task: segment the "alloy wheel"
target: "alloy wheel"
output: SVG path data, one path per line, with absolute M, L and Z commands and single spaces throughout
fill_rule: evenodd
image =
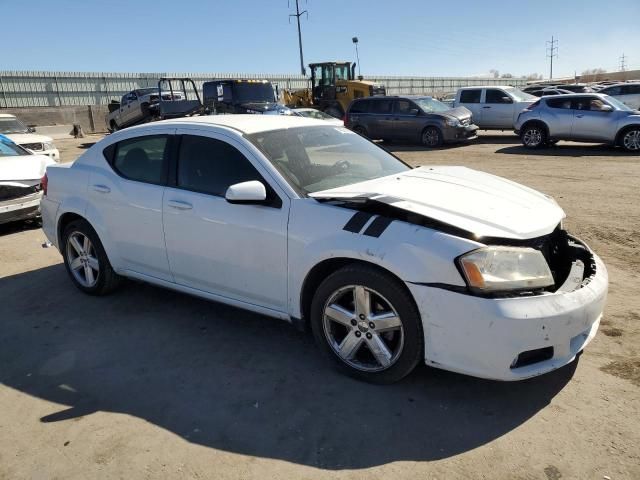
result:
M 438 145 L 440 140 L 439 136 L 439 132 L 435 129 L 429 128 L 423 132 L 422 138 L 423 144 L 428 146 L 433 147 Z
M 535 147 L 541 144 L 542 140 L 542 133 L 540 129 L 536 128 L 530 128 L 525 131 L 523 138 L 523 143 L 527 146 L 531 147 Z
M 624 148 L 630 151 L 640 151 L 640 130 L 634 129 L 626 133 L 623 138 L 623 144 Z
M 100 271 L 99 264 L 95 248 L 88 236 L 80 232 L 76 231 L 68 236 L 66 248 L 67 261 L 70 269 L 76 281 L 85 288 L 90 288 L 96 285 Z
M 371 372 L 386 370 L 398 360 L 404 347 L 404 331 L 402 321 L 394 307 L 380 294 L 374 290 L 360 285 L 350 285 L 339 289 L 331 295 L 325 305 L 323 313 L 323 328 L 326 339 L 331 348 L 338 357 L 349 366 L 362 371 Z

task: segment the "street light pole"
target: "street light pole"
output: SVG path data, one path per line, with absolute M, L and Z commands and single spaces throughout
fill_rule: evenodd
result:
M 360 62 L 359 58 L 358 45 L 358 41 L 359 43 L 358 37 L 354 37 L 353 36 L 352 41 L 355 45 L 357 61 L 358 69 L 358 76 L 361 77 Z

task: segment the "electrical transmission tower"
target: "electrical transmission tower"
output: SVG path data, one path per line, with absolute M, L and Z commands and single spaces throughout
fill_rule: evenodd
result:
M 553 35 L 551 41 L 546 41 L 547 47 L 547 57 L 550 58 L 550 72 L 549 79 L 553 79 L 553 58 L 558 56 L 558 39 L 555 39 Z
M 619 67 L 619 71 L 625 71 L 627 66 L 626 61 L 628 57 L 623 53 L 621 57 L 619 57 L 619 62 L 620 60 Z
M 298 33 L 299 47 L 301 73 L 304 77 L 306 74 L 306 70 L 304 65 L 302 43 L 301 35 L 300 18 L 302 15 L 306 14 L 308 19 L 308 14 L 307 9 L 301 12 L 299 9 L 299 0 L 295 0 L 296 12 L 295 14 L 290 14 L 289 19 L 296 16 Z

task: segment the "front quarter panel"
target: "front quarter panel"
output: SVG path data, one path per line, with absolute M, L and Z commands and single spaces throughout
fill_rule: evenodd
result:
M 377 216 L 373 216 L 357 233 L 344 230 L 345 225 L 358 211 L 321 202 L 311 199 L 297 199 L 292 201 L 289 224 L 289 242 L 288 246 L 289 266 L 289 310 L 292 317 L 301 318 L 300 298 L 305 278 L 314 267 L 323 261 L 334 258 L 344 258 L 367 262 L 378 266 L 390 272 L 405 282 L 432 283 L 446 283 L 451 285 L 466 286 L 454 263 L 456 257 L 477 247 L 481 244 L 420 226 L 397 220 L 392 221 L 378 237 L 363 234 Z

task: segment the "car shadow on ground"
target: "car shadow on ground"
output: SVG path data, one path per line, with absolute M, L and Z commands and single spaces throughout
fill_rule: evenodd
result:
M 432 151 L 436 151 L 463 148 L 469 145 L 478 144 L 520 144 L 520 138 L 514 135 L 495 135 L 488 134 L 484 135 L 480 135 L 475 139 L 469 141 L 463 142 L 445 144 L 439 147 L 432 148 L 418 144 L 414 144 L 394 142 L 376 142 L 377 145 L 391 152 L 411 152 Z
M 33 230 L 41 228 L 41 222 L 39 218 L 35 218 L 37 219 L 23 220 L 0 224 L 0 237 L 7 235 L 14 234 L 19 232 Z
M 330 470 L 366 468 L 401 460 L 421 461 L 446 458 L 479 447 L 518 427 L 550 403 L 575 373 L 575 363 L 548 375 L 518 383 L 491 382 L 421 367 L 402 382 L 389 386 L 376 386 L 355 381 L 332 370 L 307 334 L 299 333 L 284 322 L 131 281 L 109 297 L 91 297 L 78 292 L 69 281 L 61 264 L 0 279 L 2 312 L 0 346 L 0 382 L 23 393 L 68 406 L 63 409 L 51 404 L 51 412 L 40 419 L 43 431 L 52 423 L 77 419 L 97 411 L 119 412 L 139 417 L 199 445 L 241 454 L 277 459 Z
M 533 149 L 527 148 L 522 145 L 511 146 L 498 149 L 496 153 L 516 155 L 551 156 L 584 157 L 605 156 L 634 157 L 633 155 L 621 149 L 609 145 L 599 144 L 586 144 L 582 145 L 573 143 L 569 144 L 558 143 L 555 146 L 537 149 Z

